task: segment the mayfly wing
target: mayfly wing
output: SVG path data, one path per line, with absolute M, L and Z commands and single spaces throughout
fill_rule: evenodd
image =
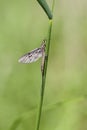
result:
M 41 48 L 37 48 L 31 51 L 32 52 L 27 53 L 21 57 L 18 61 L 22 63 L 31 63 L 37 61 L 41 56 L 42 58 L 42 52 Z
M 33 50 L 32 51 L 27 53 L 21 57 L 18 61 L 22 63 L 31 63 L 36 61 L 41 57 L 42 57 L 44 53 L 45 53 L 45 48 L 46 44 L 45 46 L 46 40 L 43 40 L 43 41 L 40 48 L 37 48 Z M 42 58 L 42 59 L 43 59 L 44 58 Z

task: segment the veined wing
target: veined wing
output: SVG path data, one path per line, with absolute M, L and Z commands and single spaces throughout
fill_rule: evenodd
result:
M 41 56 L 42 58 L 42 52 L 41 48 L 37 48 L 28 53 L 22 56 L 18 61 L 22 63 L 31 63 L 37 61 Z

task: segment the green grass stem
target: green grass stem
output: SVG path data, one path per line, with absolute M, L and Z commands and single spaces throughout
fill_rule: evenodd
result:
M 46 77 L 48 62 L 49 57 L 50 43 L 51 39 L 52 27 L 53 19 L 49 20 L 49 26 L 48 31 L 47 42 L 46 47 L 47 45 L 46 52 L 47 58 L 45 58 L 44 69 L 43 68 L 42 79 L 41 92 L 40 98 L 39 109 L 38 113 L 38 117 L 36 125 L 36 129 L 34 130 L 39 130 L 40 126 L 41 117 L 42 111 L 43 101 L 44 95 L 45 85 L 46 81 Z M 52 9 L 52 14 L 53 12 L 55 0 L 53 0 Z

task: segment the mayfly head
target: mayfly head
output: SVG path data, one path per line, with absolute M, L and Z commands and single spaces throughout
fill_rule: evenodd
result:
M 45 48 L 46 46 L 46 44 L 47 40 L 45 39 L 42 41 L 41 48 Z

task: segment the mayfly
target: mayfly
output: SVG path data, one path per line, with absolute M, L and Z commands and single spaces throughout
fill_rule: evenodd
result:
M 26 54 L 19 58 L 18 62 L 24 63 L 28 64 L 26 63 L 31 63 L 36 61 L 41 57 L 42 57 L 41 68 L 42 74 L 43 72 L 44 65 L 45 57 L 45 50 L 46 44 L 46 40 L 43 40 L 41 46 L 40 47 L 35 49 L 30 52 L 26 53 Z

